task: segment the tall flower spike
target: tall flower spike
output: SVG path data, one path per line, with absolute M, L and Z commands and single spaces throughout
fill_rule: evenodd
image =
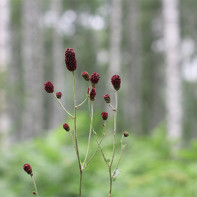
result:
M 100 78 L 100 75 L 99 74 L 94 72 L 92 75 L 91 73 L 90 80 L 93 85 L 97 84 Z
M 54 87 L 52 82 L 48 81 L 44 83 L 44 89 L 45 89 L 47 93 L 53 93 L 54 91 Z
M 107 120 L 108 118 L 108 113 L 107 112 L 103 112 L 102 111 L 101 116 L 103 120 Z
M 109 93 L 108 95 L 107 93 L 105 96 L 104 94 L 104 100 L 107 102 L 105 103 L 110 103 L 111 102 L 110 97 Z
M 118 91 L 120 89 L 121 79 L 119 75 L 113 75 L 111 79 L 111 82 L 115 90 Z
M 31 168 L 30 164 L 24 164 L 23 167 L 24 171 L 31 175 L 33 175 L 32 172 L 32 166 Z
M 90 78 L 88 72 L 84 71 L 85 72 L 81 72 L 83 73 L 81 74 L 83 78 L 87 81 L 89 81 Z
M 94 88 L 92 88 L 90 94 L 90 100 L 94 101 L 95 99 L 96 93 L 96 89 Z
M 65 62 L 66 66 L 69 71 L 75 71 L 77 67 L 77 63 L 75 53 L 73 49 L 71 48 L 67 48 L 65 51 Z

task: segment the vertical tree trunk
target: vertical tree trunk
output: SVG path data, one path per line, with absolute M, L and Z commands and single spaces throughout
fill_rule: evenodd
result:
M 167 115 L 167 119 L 168 137 L 176 139 L 181 137 L 182 133 L 182 114 L 181 95 L 182 91 L 181 88 L 181 84 L 180 61 L 180 46 L 179 13 L 179 9 L 178 5 L 180 0 L 163 0 L 163 6 L 164 28 L 164 37 L 166 53 L 166 101 Z
M 10 4 L 9 0 L 1 0 L 0 3 L 0 71 L 1 75 L 5 74 L 6 73 L 9 62 L 10 54 L 10 45 L 9 41 L 10 37 L 10 31 L 9 27 L 10 19 Z M 1 87 L 0 88 L 0 133 L 0 143 L 3 147 L 7 141 L 8 121 L 7 107 L 6 96 L 6 90 L 4 84 L 7 82 L 3 80 L 3 83 Z
M 126 98 L 124 114 L 125 114 L 125 120 L 127 121 L 127 125 L 133 130 L 137 133 L 141 133 L 141 127 L 140 129 L 141 124 L 140 120 L 141 102 L 140 88 L 141 84 L 140 77 L 141 79 L 141 71 L 140 50 L 140 35 L 138 18 L 139 14 L 139 1 L 137 0 L 128 0 L 127 3 L 128 11 L 127 24 L 126 24 L 128 28 L 127 31 L 127 47 L 128 53 L 126 57 L 127 61 L 127 68 L 126 72 L 127 74 L 126 79 L 125 98 Z
M 24 73 L 24 81 L 25 99 L 23 119 L 23 127 L 22 138 L 30 138 L 37 135 L 41 133 L 43 128 L 43 91 L 44 93 L 43 86 L 43 58 L 44 60 L 43 51 L 42 31 L 41 8 L 41 2 L 38 0 L 23 0 L 23 13 L 22 17 L 23 21 L 23 34 L 22 53 L 22 57 Z
M 53 65 L 53 77 L 54 85 L 57 91 L 60 91 L 64 93 L 65 88 L 66 84 L 65 79 L 65 74 L 64 57 L 64 53 L 63 42 L 62 37 L 59 31 L 59 21 L 61 16 L 62 6 L 62 0 L 52 0 L 51 4 L 51 8 L 53 13 L 54 19 L 53 32 L 53 47 L 52 51 Z M 57 102 L 53 102 L 53 106 L 51 118 L 51 123 L 50 128 L 54 128 L 61 124 L 65 118 L 65 114 Z M 62 104 L 65 104 L 65 96 L 64 94 L 61 100 Z
M 112 0 L 111 10 L 110 17 L 110 53 L 109 62 L 108 79 L 110 79 L 112 75 L 121 73 L 120 72 L 121 50 L 121 33 L 122 25 L 121 21 L 122 13 L 122 0 Z M 110 87 L 111 89 L 111 85 L 110 83 Z M 109 84 L 108 85 L 109 87 Z

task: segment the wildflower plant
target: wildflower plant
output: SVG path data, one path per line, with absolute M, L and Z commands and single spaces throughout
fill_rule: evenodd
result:
M 112 193 L 112 187 L 113 181 L 116 177 L 118 173 L 118 169 L 119 165 L 125 145 L 123 142 L 124 138 L 129 136 L 128 132 L 123 132 L 121 140 L 121 148 L 119 158 L 115 167 L 113 171 L 114 160 L 116 149 L 116 143 L 117 123 L 118 101 L 118 92 L 120 88 L 121 83 L 121 79 L 119 75 L 113 75 L 111 78 L 111 82 L 114 88 L 115 92 L 115 103 L 113 106 L 111 103 L 110 95 L 105 93 L 104 98 L 105 102 L 109 105 L 113 112 L 114 119 L 113 140 L 113 144 L 112 155 L 110 159 L 106 159 L 105 153 L 101 146 L 101 144 L 106 134 L 106 124 L 108 117 L 108 112 L 102 112 L 101 117 L 103 120 L 103 132 L 99 141 L 97 137 L 97 133 L 94 129 L 93 123 L 94 113 L 94 104 L 96 97 L 96 85 L 100 79 L 100 75 L 95 72 L 91 75 L 86 71 L 82 72 L 81 76 L 88 82 L 88 87 L 86 96 L 84 100 L 79 104 L 77 104 L 76 87 L 76 81 L 75 72 L 77 68 L 77 63 L 75 51 L 71 48 L 67 48 L 65 52 L 65 61 L 66 67 L 71 73 L 72 71 L 73 79 L 74 96 L 73 94 L 74 104 L 73 113 L 68 112 L 68 110 L 62 105 L 61 100 L 62 96 L 62 92 L 58 92 L 54 93 L 54 87 L 52 82 L 48 81 L 44 84 L 44 88 L 47 93 L 52 94 L 66 114 L 67 114 L 69 118 L 73 119 L 74 126 L 72 128 L 66 123 L 63 124 L 63 128 L 70 134 L 73 143 L 77 158 L 79 170 L 79 189 L 78 196 L 81 197 L 82 195 L 82 183 L 84 170 L 86 169 L 93 160 L 93 159 L 99 149 L 105 162 L 108 168 L 109 176 L 109 192 L 108 196 L 111 197 Z M 87 150 L 84 158 L 81 157 L 78 144 L 77 118 L 77 110 L 88 100 L 89 111 L 90 115 L 90 124 L 88 140 L 87 146 Z M 24 169 L 27 173 L 31 175 L 36 191 L 32 193 L 38 196 L 37 187 L 33 178 L 32 167 L 28 164 L 24 164 Z M 94 135 L 97 146 L 96 150 L 90 155 L 90 144 L 93 133 Z

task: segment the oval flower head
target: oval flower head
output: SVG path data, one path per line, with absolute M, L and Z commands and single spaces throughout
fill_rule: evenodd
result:
M 67 48 L 65 51 L 65 62 L 66 66 L 69 71 L 75 71 L 77 67 L 77 64 L 75 52 L 72 48 Z
M 32 175 L 32 166 L 31 168 L 30 164 L 26 163 L 28 164 L 24 164 L 23 167 L 24 171 L 31 175 Z
M 92 75 L 91 73 L 90 80 L 93 85 L 97 84 L 100 78 L 100 75 L 98 73 L 94 72 Z
M 54 91 L 54 86 L 52 82 L 48 81 L 44 83 L 44 89 L 45 89 L 47 93 L 53 93 Z
M 103 112 L 102 111 L 101 116 L 103 120 L 107 120 L 108 118 L 108 113 L 107 112 Z
M 111 78 L 111 82 L 115 90 L 118 91 L 120 89 L 121 79 L 119 75 L 113 75 Z

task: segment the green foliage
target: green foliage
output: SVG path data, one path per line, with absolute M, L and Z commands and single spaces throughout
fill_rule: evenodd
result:
M 153 132 L 152 137 L 135 137 L 131 132 L 129 137 L 123 139 L 127 145 L 120 164 L 119 173 L 113 186 L 113 197 L 159 197 L 192 197 L 197 195 L 197 190 L 196 186 L 197 178 L 197 167 L 196 163 L 197 159 L 196 153 L 197 149 L 197 142 L 193 142 L 190 148 L 180 151 L 179 155 L 176 159 L 172 158 L 169 141 L 165 140 L 165 128 L 161 126 Z M 33 187 L 30 176 L 25 173 L 22 168 L 24 163 L 31 163 L 41 197 L 60 197 L 67 196 L 72 197 L 77 196 L 78 186 L 78 169 L 76 157 L 71 139 L 68 133 L 60 128 L 41 138 L 30 141 L 14 145 L 0 153 L 1 160 L 0 165 L 0 187 L 1 195 L 6 197 L 31 196 L 31 192 Z M 90 197 L 90 196 L 99 197 L 107 196 L 109 183 L 108 170 L 99 151 L 91 164 L 84 173 L 83 192 L 83 196 Z M 84 113 L 79 113 L 78 122 L 78 131 L 80 152 L 85 153 L 86 149 L 89 124 L 88 114 Z M 103 149 L 106 153 L 106 157 L 110 158 L 112 149 L 111 145 L 112 131 L 107 125 L 107 134 L 102 144 Z M 117 162 L 119 151 L 120 153 L 120 134 L 117 137 L 117 155 L 115 159 L 115 163 Z M 96 147 L 96 143 L 92 139 L 91 150 L 92 154 Z M 97 126 L 97 134 L 99 139 L 103 129 Z M 100 118 L 96 118 L 93 126 L 100 125 Z M 70 121 L 69 123 L 72 131 L 72 125 Z

